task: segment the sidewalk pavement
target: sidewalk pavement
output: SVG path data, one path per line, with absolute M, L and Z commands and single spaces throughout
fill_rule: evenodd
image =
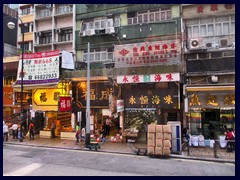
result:
M 213 148 L 205 147 L 190 147 L 190 151 L 189 156 L 186 151 L 185 151 L 180 154 L 170 154 L 171 159 L 172 158 L 180 158 L 184 159 L 201 160 L 216 162 L 220 162 L 235 163 L 235 151 L 230 153 L 229 153 L 224 149 L 218 147 L 216 152 L 217 158 L 214 157 L 214 152 Z M 29 140 L 28 136 L 27 138 L 22 141 L 24 142 L 18 142 L 20 141 L 16 139 L 12 139 L 12 137 L 10 137 L 8 142 L 3 142 L 7 144 L 20 145 L 31 146 L 36 147 L 40 147 L 59 148 L 63 149 L 82 150 L 89 151 L 89 149 L 85 147 L 84 142 L 77 144 L 75 140 L 71 140 L 61 139 L 59 137 L 53 138 L 41 138 L 37 135 L 36 137 L 35 135 L 35 140 Z M 118 143 L 104 142 L 98 150 L 100 152 L 118 153 L 125 154 L 135 154 L 128 144 L 126 143 Z M 135 146 L 143 146 L 142 144 L 140 145 L 139 144 L 135 144 Z M 146 148 L 146 143 L 145 146 Z

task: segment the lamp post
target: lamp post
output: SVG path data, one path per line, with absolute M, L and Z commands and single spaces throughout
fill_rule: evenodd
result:
M 24 62 L 23 64 L 24 56 L 24 25 L 21 18 L 18 17 L 18 18 L 21 22 L 21 26 L 22 40 L 21 48 L 22 50 L 22 55 L 21 60 L 22 58 L 21 65 L 21 70 L 20 74 L 21 78 L 21 91 L 20 95 L 21 93 L 20 100 L 21 98 L 20 105 L 21 110 L 20 121 L 20 137 L 19 141 L 22 142 L 23 142 L 22 131 L 23 114 L 23 81 L 24 71 L 23 73 L 24 67 Z M 8 28 L 10 29 L 14 29 L 15 28 L 15 24 L 13 22 L 9 22 L 8 24 Z
M 86 113 L 86 136 L 85 134 L 86 138 L 85 143 L 86 147 L 88 147 L 90 143 L 90 44 L 88 41 L 88 48 L 87 63 L 87 99 L 86 106 L 87 104 Z

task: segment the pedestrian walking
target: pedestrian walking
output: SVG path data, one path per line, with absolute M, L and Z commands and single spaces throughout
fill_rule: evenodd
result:
M 108 117 L 106 120 L 106 135 L 110 135 L 110 129 L 111 121 Z
M 12 135 L 13 135 L 13 139 L 17 138 L 16 139 L 18 138 L 18 124 L 14 123 L 11 128 L 13 132 Z
M 228 140 L 227 147 L 227 151 L 230 152 L 231 152 L 235 149 L 234 144 L 235 138 L 235 134 L 233 130 L 234 129 L 228 129 L 226 133 L 225 132 L 226 136 L 226 140 Z
M 54 119 L 52 122 L 51 132 L 52 138 L 55 138 L 55 133 L 56 125 Z
M 34 141 L 34 132 L 35 134 L 34 130 L 35 132 L 35 127 L 33 123 L 34 122 L 30 122 L 29 127 L 29 137 L 30 141 L 32 138 Z
M 75 135 L 76 139 L 76 143 L 79 143 L 80 135 L 80 129 L 78 127 L 78 130 L 77 130 Z
M 8 134 L 9 132 L 8 127 L 8 123 L 5 123 L 5 120 L 3 123 L 3 142 L 5 138 L 6 143 L 7 141 L 8 143 Z

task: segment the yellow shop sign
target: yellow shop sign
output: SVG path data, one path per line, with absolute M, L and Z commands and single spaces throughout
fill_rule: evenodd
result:
M 54 106 L 58 105 L 58 98 L 60 95 L 63 96 L 67 94 L 65 89 L 49 88 L 47 89 L 37 89 L 33 91 L 33 103 L 34 103 L 39 106 Z

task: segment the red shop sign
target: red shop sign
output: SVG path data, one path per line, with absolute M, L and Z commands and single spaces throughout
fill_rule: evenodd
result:
M 70 111 L 71 111 L 72 107 L 72 104 L 71 99 L 73 98 L 69 97 L 59 97 L 59 107 L 58 105 L 59 109 L 59 112 Z

